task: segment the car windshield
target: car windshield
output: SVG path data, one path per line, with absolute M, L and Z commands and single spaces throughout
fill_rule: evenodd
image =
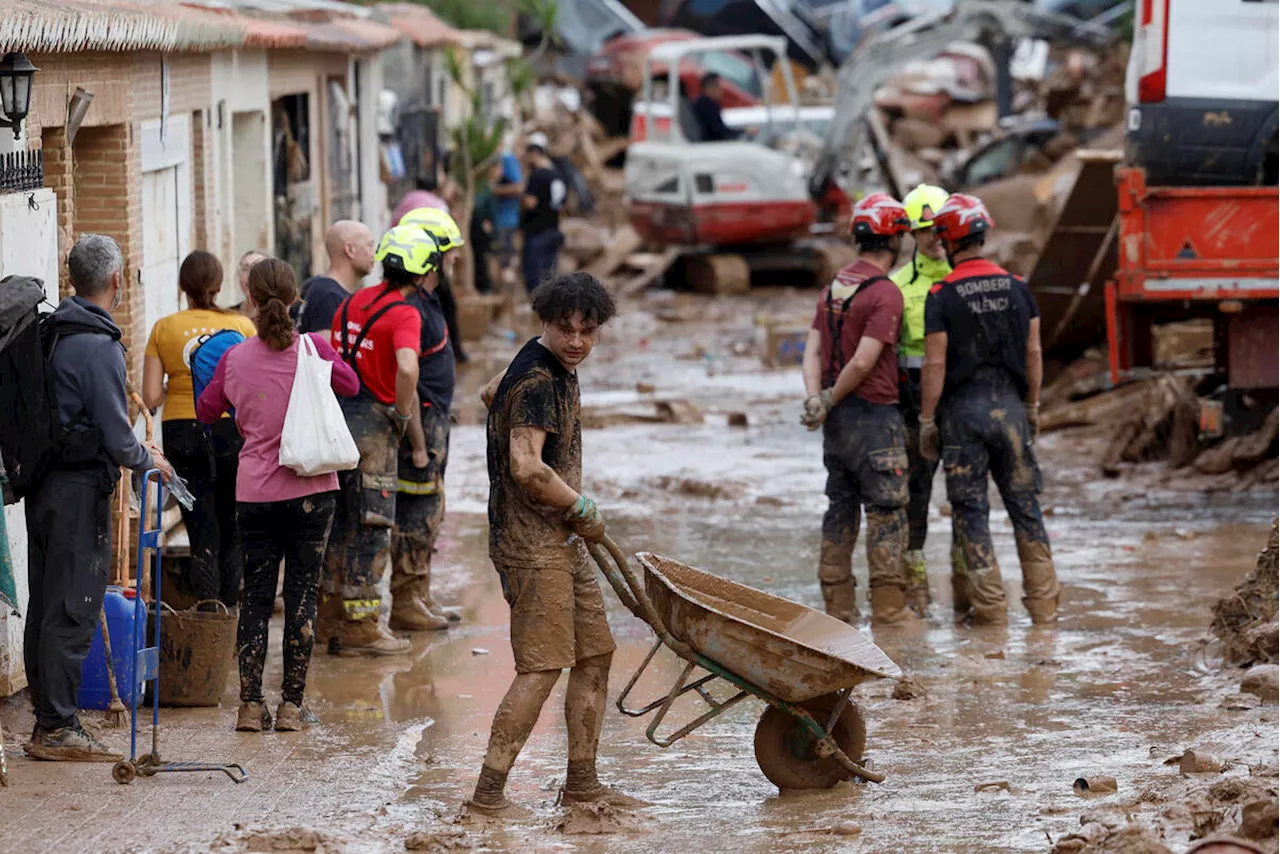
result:
M 696 58 L 705 71 L 715 73 L 757 99 L 763 98 L 763 87 L 760 77 L 752 63 L 744 57 L 734 54 L 717 51 L 700 54 Z

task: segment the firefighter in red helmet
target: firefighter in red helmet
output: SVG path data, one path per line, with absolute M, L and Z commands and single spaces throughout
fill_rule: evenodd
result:
M 903 309 L 902 291 L 886 275 L 895 262 L 910 224 L 905 208 L 886 193 L 875 193 L 861 200 L 853 210 L 849 232 L 858 249 L 858 260 L 842 269 L 820 297 L 804 354 L 803 371 L 807 394 L 801 422 L 812 431 L 822 427 L 828 508 L 823 519 L 819 576 L 826 612 L 852 623 L 858 616 L 852 557 L 864 507 L 867 519 L 866 537 L 872 624 L 883 625 L 915 621 L 906 604 L 906 579 L 901 567 L 907 527 L 907 460 L 904 423 L 898 405 L 897 345 Z
M 934 224 L 954 271 L 930 289 L 925 308 L 926 355 L 922 375 L 920 442 L 922 456 L 936 460 L 941 453 L 949 500 L 967 571 L 966 591 L 973 623 L 1005 623 L 1007 614 L 1005 593 L 989 530 L 988 473 L 993 478 L 1012 523 L 1023 576 L 1024 604 L 1035 624 L 1055 621 L 1059 588 L 1038 497 L 1042 481 L 1032 445 L 1038 432 L 1042 364 L 1039 313 L 1026 282 L 982 257 L 984 240 L 995 224 L 979 198 L 956 193 L 933 215 Z

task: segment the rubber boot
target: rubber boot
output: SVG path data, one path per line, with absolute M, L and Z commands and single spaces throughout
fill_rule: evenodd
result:
M 918 618 L 908 608 L 905 590 L 895 586 L 880 586 L 871 588 L 870 593 L 873 626 L 902 626 L 919 623 Z
M 449 625 L 447 617 L 433 613 L 425 601 L 416 594 L 411 587 L 407 587 L 394 594 L 389 621 L 391 629 L 402 631 L 423 631 L 448 629 Z
M 343 622 L 343 611 L 341 598 L 336 595 L 326 593 L 322 591 L 319 597 L 315 625 L 316 641 L 320 644 L 332 647 Z M 337 652 L 333 648 L 330 653 Z
M 444 619 L 451 623 L 460 622 L 462 618 L 461 610 L 459 608 L 446 606 L 442 605 L 428 592 L 424 598 L 424 602 L 429 611 L 436 616 Z
M 1007 625 L 1007 607 L 1003 604 L 995 606 L 987 606 L 973 605 L 969 614 L 973 625 Z
M 409 641 L 397 637 L 383 627 L 377 619 L 344 622 L 330 643 L 330 653 L 336 645 L 338 655 L 346 657 L 364 656 L 369 657 L 378 657 L 404 654 L 410 651 L 412 645 Z
M 951 560 L 951 583 L 953 594 L 953 611 L 959 615 L 967 615 L 971 607 L 968 585 L 968 575 L 963 550 L 960 545 L 953 543 L 950 554 Z
M 852 545 L 846 546 L 824 539 L 821 544 L 818 573 L 826 614 L 851 624 L 859 620 L 856 591 L 856 584 L 852 571 Z
M 926 562 L 923 550 L 909 550 L 904 553 L 904 576 L 907 584 L 906 596 L 909 607 L 917 614 L 922 617 L 927 617 L 932 599 L 929 587 Z
M 1056 576 L 1056 571 L 1048 545 L 1031 538 L 1018 536 L 1014 533 L 1023 577 L 1024 598 L 1023 603 L 1035 624 L 1044 624 L 1056 621 L 1057 606 L 1061 588 Z

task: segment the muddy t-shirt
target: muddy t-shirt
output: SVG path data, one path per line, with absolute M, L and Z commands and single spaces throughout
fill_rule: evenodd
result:
M 948 334 L 944 401 L 970 382 L 1012 382 L 1021 397 L 1027 394 L 1026 351 L 1030 320 L 1040 316 L 1034 298 L 1022 279 L 984 259 L 976 258 L 959 262 L 952 273 L 931 287 L 925 306 L 925 335 L 943 332 Z
M 831 284 L 821 294 L 811 328 L 820 332 L 820 355 L 823 388 L 832 388 L 842 369 L 851 360 L 862 337 L 870 337 L 885 344 L 876 363 L 853 394 L 873 404 L 894 404 L 898 402 L 898 372 L 896 351 L 904 303 L 901 291 L 878 267 L 863 260 L 858 260 L 842 269 Z
M 573 490 L 581 489 L 581 444 L 579 388 L 576 373 L 567 370 L 537 339 L 529 340 L 512 362 L 492 401 L 487 422 L 487 450 L 489 482 L 490 557 L 497 564 L 543 567 L 571 566 L 580 554 L 578 542 L 568 543 L 572 531 L 563 518 L 564 511 L 539 502 L 513 478 L 511 466 L 511 430 L 520 427 L 537 427 L 547 432 L 541 459 Z

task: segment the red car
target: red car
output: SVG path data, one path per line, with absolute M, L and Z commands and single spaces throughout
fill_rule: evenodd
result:
M 642 85 L 644 60 L 653 47 L 664 42 L 703 38 L 694 32 L 676 29 L 647 29 L 632 34 L 620 35 L 606 42 L 588 63 L 586 77 L 592 112 L 611 135 L 627 135 L 631 122 L 631 106 Z M 749 59 L 738 54 L 717 51 L 700 55 L 699 60 L 682 63 L 678 75 L 691 100 L 699 95 L 701 77 L 710 71 L 719 74 L 724 84 L 724 107 L 756 106 L 763 102 L 765 80 Z M 661 67 L 655 67 L 655 73 L 662 73 Z

